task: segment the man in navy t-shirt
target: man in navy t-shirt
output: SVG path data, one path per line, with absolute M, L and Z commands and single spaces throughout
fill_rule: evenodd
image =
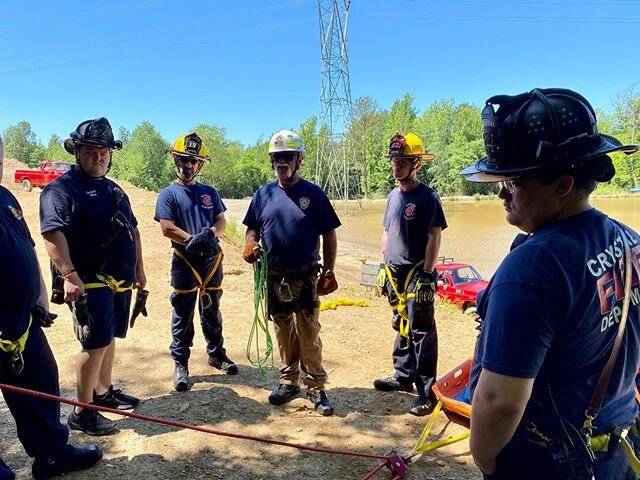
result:
M 436 404 L 431 388 L 436 378 L 438 351 L 437 333 L 434 315 L 435 266 L 439 252 L 442 231 L 447 225 L 439 196 L 434 190 L 420 181 L 416 176 L 424 160 L 433 160 L 434 156 L 426 152 L 423 143 L 415 134 L 409 132 L 404 135 L 398 133 L 390 140 L 389 155 L 393 176 L 400 184 L 388 196 L 383 222 L 384 229 L 381 241 L 382 262 L 378 282 L 382 294 L 387 296 L 394 313 L 393 327 L 398 331 L 392 353 L 394 373 L 386 378 L 376 379 L 373 383 L 376 389 L 384 391 L 412 391 L 415 384 L 418 395 L 407 408 L 411 414 L 422 416 L 431 413 Z
M 170 239 L 174 250 L 171 266 L 171 281 L 174 291 L 171 295 L 172 315 L 172 340 L 170 352 L 175 364 L 173 384 L 177 391 L 189 390 L 188 365 L 194 334 L 193 320 L 196 302 L 198 301 L 201 327 L 206 341 L 209 365 L 230 375 L 238 374 L 237 365 L 226 356 L 222 331 L 222 317 L 220 311 L 221 285 L 223 277 L 222 264 L 222 254 L 217 236 L 224 232 L 226 225 L 224 213 L 226 209 L 216 189 L 195 180 L 208 157 L 205 145 L 198 135 L 194 132 L 179 136 L 172 149 L 168 150 L 175 164 L 177 181 L 159 192 L 154 220 L 159 221 L 164 236 Z
M 0 256 L 4 264 L 0 271 L 0 383 L 33 390 L 59 396 L 58 366 L 41 327 L 50 327 L 55 316 L 48 312 L 49 305 L 32 238 L 17 199 L 5 188 L 0 185 Z M 67 471 L 87 468 L 102 458 L 102 450 L 96 445 L 78 448 L 68 444 L 69 430 L 60 423 L 60 403 L 3 390 L 3 396 L 15 420 L 18 436 L 28 455 L 35 458 L 32 468 L 33 477 L 37 479 L 49 478 Z M 11 469 L 0 458 L 0 480 L 13 480 L 15 476 Z M 0 137 L 0 183 L 3 171 L 3 145 Z
M 634 153 L 638 146 L 623 146 L 617 139 L 598 133 L 594 111 L 587 100 L 575 92 L 563 89 L 538 89 L 516 96 L 490 97 L 482 113 L 486 156 L 460 173 L 473 182 L 502 182 L 499 196 L 503 201 L 507 222 L 530 235 L 507 255 L 479 300 L 478 309 L 482 322 L 471 373 L 472 409 L 470 447 L 476 463 L 487 479 L 575 479 L 620 480 L 629 478 L 629 467 L 621 442 L 636 418 L 635 380 L 640 358 L 640 314 L 638 282 L 640 275 L 640 235 L 590 206 L 589 197 L 599 182 L 608 182 L 616 173 L 608 153 L 616 151 Z M 614 360 L 612 373 L 600 396 L 594 393 L 608 359 Z M 612 357 L 615 339 L 625 316 L 625 301 L 631 301 L 619 352 Z
M 40 199 L 40 227 L 48 254 L 54 266 L 53 273 L 61 282 L 61 294 L 73 313 L 75 334 L 83 347 L 76 360 L 77 394 L 78 401 L 118 409 L 132 409 L 139 403 L 139 399 L 114 388 L 112 382 L 112 373 L 116 347 L 115 338 L 124 338 L 127 332 L 132 288 L 144 289 L 146 281 L 141 252 L 141 243 L 136 221 L 128 198 L 117 184 L 105 176 L 111 166 L 112 150 L 121 148 L 121 142 L 115 140 L 109 121 L 105 117 L 82 122 L 64 143 L 66 151 L 75 156 L 76 166 L 64 175 L 50 183 L 43 191 Z M 76 407 L 68 419 L 68 426 L 91 435 L 106 435 L 116 431 L 115 423 L 95 410 Z
M 327 375 L 322 365 L 322 343 L 320 339 L 319 306 L 318 296 L 329 293 L 338 287 L 333 272 L 337 248 L 336 229 L 341 224 L 323 189 L 301 178 L 299 169 L 304 157 L 304 143 L 296 132 L 284 130 L 272 135 L 269 146 L 269 152 L 277 180 L 262 187 L 254 195 L 243 222 L 247 226 L 244 259 L 251 263 L 258 260 L 258 241 L 266 252 L 268 267 L 268 296 L 269 312 L 274 323 L 281 361 L 279 386 L 270 393 L 269 402 L 275 406 L 290 402 L 299 392 L 300 376 L 307 389 L 307 396 L 318 413 L 328 416 L 333 414 L 334 408 L 324 389 Z M 322 236 L 324 270 L 319 281 L 317 276 L 320 246 Z

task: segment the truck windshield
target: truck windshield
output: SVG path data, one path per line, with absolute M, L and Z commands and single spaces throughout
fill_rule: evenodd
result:
M 452 272 L 452 278 L 455 284 L 462 284 L 474 282 L 482 279 L 479 273 L 471 266 L 465 266 L 467 267 L 462 267 Z
M 58 171 L 65 172 L 70 170 L 72 165 L 71 164 L 63 163 L 55 163 L 55 170 Z

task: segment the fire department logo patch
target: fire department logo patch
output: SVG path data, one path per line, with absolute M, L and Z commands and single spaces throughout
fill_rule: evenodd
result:
M 201 196 L 201 204 L 204 209 L 211 209 L 213 208 L 213 204 L 211 196 L 207 194 Z
M 9 205 L 8 207 L 9 209 L 17 220 L 21 221 L 23 219 L 23 215 L 21 210 L 18 209 L 13 206 Z
M 406 220 L 411 220 L 413 219 L 415 215 L 416 205 L 413 203 L 408 203 L 405 207 L 403 214 L 403 215 Z
M 305 210 L 307 209 L 311 202 L 309 197 L 301 197 L 299 201 L 300 208 L 303 210 Z

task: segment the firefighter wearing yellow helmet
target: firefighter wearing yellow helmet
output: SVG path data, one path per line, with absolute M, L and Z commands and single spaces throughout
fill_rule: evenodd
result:
M 179 136 L 172 148 L 166 150 L 173 158 L 177 177 L 183 181 L 188 183 L 195 179 L 200 172 L 203 166 L 205 161 L 210 161 L 210 157 L 208 156 L 206 147 L 200 136 L 195 131 Z
M 390 391 L 412 391 L 415 385 L 418 395 L 409 406 L 409 412 L 420 416 L 430 414 L 435 406 L 435 400 L 431 388 L 436 378 L 438 345 L 433 303 L 436 286 L 435 264 L 438 257 L 442 231 L 447 225 L 439 196 L 436 192 L 418 179 L 417 174 L 423 160 L 433 160 L 435 156 L 427 152 L 418 136 L 410 132 L 405 134 L 396 133 L 390 141 L 388 157 L 391 161 L 392 175 L 399 185 L 389 194 L 383 221 L 384 230 L 381 241 L 381 254 L 383 262 L 380 266 L 378 285 L 382 294 L 387 297 L 394 313 L 393 328 L 398 331 L 392 352 L 394 373 L 388 377 L 375 380 L 373 384 L 377 390 Z
M 236 364 L 227 357 L 222 332 L 222 317 L 219 309 L 222 292 L 222 252 L 217 237 L 225 230 L 226 222 L 224 213 L 226 209 L 216 189 L 212 186 L 197 182 L 196 178 L 205 162 L 209 157 L 203 141 L 197 133 L 191 132 L 179 137 L 167 152 L 172 156 L 176 166 L 177 178 L 173 184 L 160 191 L 156 205 L 155 220 L 159 222 L 163 235 L 171 241 L 174 251 L 171 266 L 171 284 L 174 289 L 170 299 L 173 308 L 171 329 L 173 338 L 170 348 L 170 353 L 175 365 L 173 384 L 176 391 L 185 391 L 190 388 L 188 365 L 194 334 L 194 314 L 197 303 L 199 307 L 200 322 L 205 339 L 209 365 L 231 376 L 239 373 Z

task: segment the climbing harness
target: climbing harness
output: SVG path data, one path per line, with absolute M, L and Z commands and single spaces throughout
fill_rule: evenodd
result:
M 10 366 L 12 373 L 16 376 L 20 375 L 24 368 L 24 359 L 22 353 L 24 351 L 26 342 L 28 338 L 30 327 L 32 323 L 32 318 L 30 314 L 29 322 L 25 333 L 15 340 L 11 341 L 0 338 L 0 349 L 11 355 L 10 360 Z
M 396 296 L 398 303 L 395 305 L 391 305 L 394 314 L 400 315 L 399 332 L 400 336 L 408 339 L 410 329 L 407 308 L 407 300 L 410 298 L 415 298 L 415 293 L 407 293 L 408 286 L 417 268 L 424 263 L 420 261 L 410 269 L 406 277 L 402 293 L 398 292 L 398 288 L 393 279 L 391 268 L 385 264 L 385 270 L 387 278 Z M 408 348 L 408 342 L 406 342 L 406 348 Z
M 174 249 L 174 254 L 183 260 L 191 269 L 198 284 L 197 286 L 191 289 L 180 289 L 174 288 L 174 292 L 180 294 L 186 294 L 198 291 L 200 306 L 201 310 L 204 310 L 212 306 L 213 302 L 209 293 L 209 291 L 217 291 L 222 290 L 221 284 L 214 286 L 207 286 L 217 271 L 223 258 L 223 253 L 221 252 L 217 255 L 214 265 L 203 281 L 202 277 L 186 258 L 178 249 Z
M 259 260 L 253 263 L 254 283 L 254 318 L 248 340 L 246 351 L 247 358 L 252 365 L 259 368 L 261 373 L 264 374 L 268 368 L 274 368 L 273 359 L 273 343 L 270 335 L 268 323 L 269 318 L 268 301 L 268 283 L 267 276 L 268 268 L 266 252 L 262 248 L 258 248 Z M 264 354 L 260 354 L 260 332 L 263 332 L 266 344 Z M 255 347 L 255 357 L 251 355 L 254 349 L 251 347 Z M 268 366 L 269 358 L 271 358 L 271 364 Z

